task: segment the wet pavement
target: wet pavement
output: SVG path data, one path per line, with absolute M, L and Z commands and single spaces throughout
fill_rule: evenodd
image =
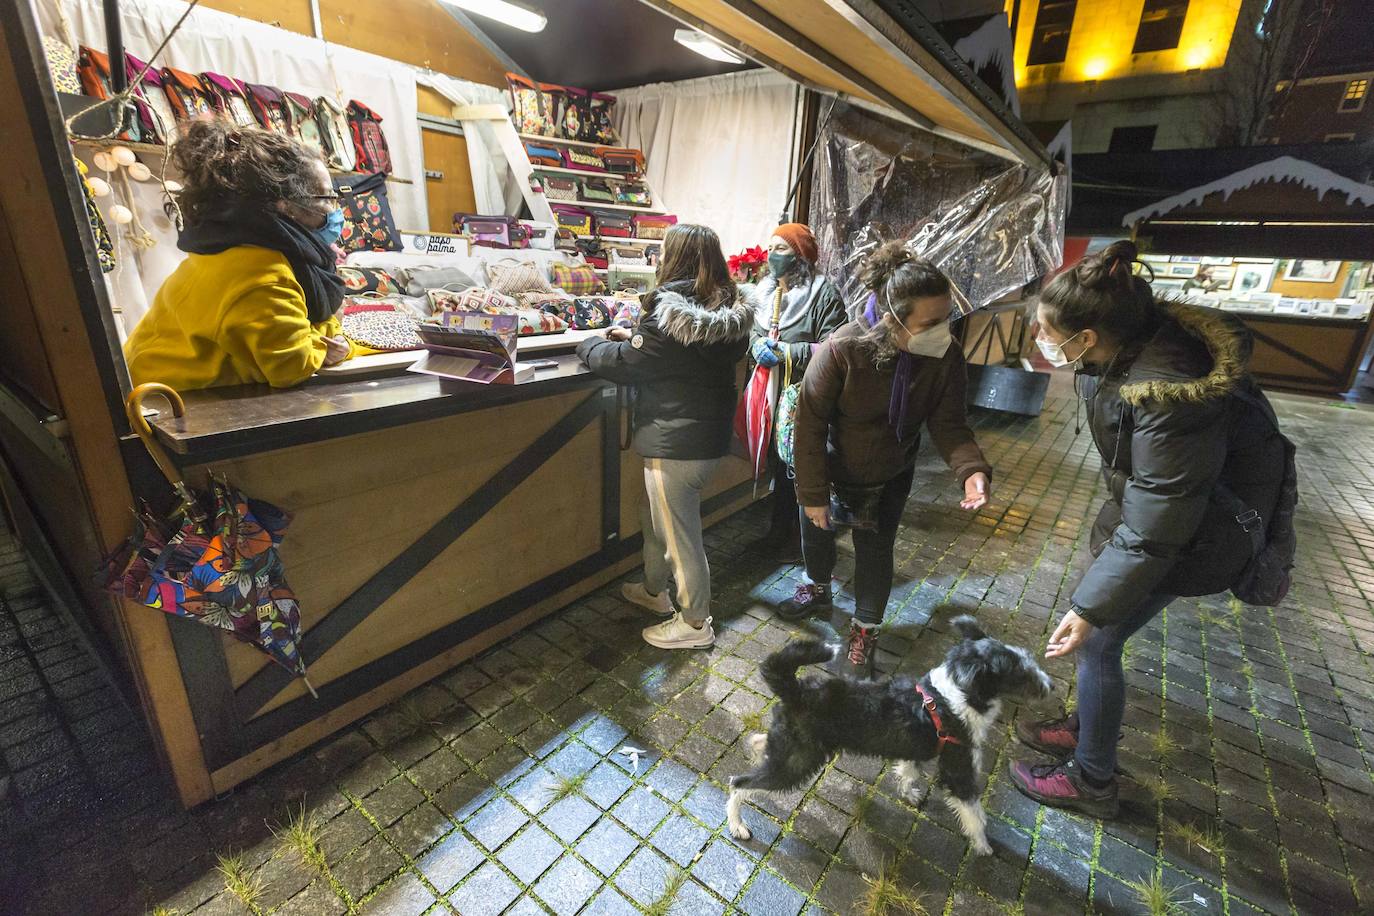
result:
M 800 794 L 745 809 L 755 839 L 736 843 L 723 827 L 725 780 L 748 767 L 743 738 L 768 720 L 771 698 L 757 671 L 761 658 L 800 632 L 827 633 L 825 623 L 784 624 L 768 608 L 792 593 L 800 571 L 749 554 L 766 514 L 757 507 L 709 530 L 718 638 L 713 650 L 669 653 L 642 644 L 643 613 L 619 600 L 616 582 L 210 804 L 183 813 L 158 774 L 148 739 L 48 608 L 12 542 L 0 539 L 0 912 L 23 913 L 645 913 L 649 914 L 946 913 L 1349 913 L 1374 911 L 1374 472 L 1374 413 L 1312 398 L 1279 401 L 1285 428 L 1300 446 L 1301 556 L 1292 595 L 1275 610 L 1244 607 L 1222 597 L 1177 601 L 1128 644 L 1128 707 L 1122 745 L 1123 816 L 1105 824 L 1039 807 L 1016 793 L 1006 778 L 1013 717 L 1056 712 L 1053 704 L 1010 711 L 996 730 L 986 802 L 993 857 L 973 857 L 943 803 L 912 807 L 899 798 L 890 763 L 840 757 Z M 959 510 L 952 475 L 932 456 L 923 457 L 897 548 L 898 577 L 879 658 L 886 672 L 923 674 L 952 643 L 948 620 L 968 611 L 1005 640 L 1041 648 L 1089 555 L 1085 541 L 1101 490 L 1088 436 L 1074 437 L 1072 399 L 1055 396 L 1038 420 L 978 414 L 977 432 L 996 470 L 992 505 L 972 516 Z M 1046 664 L 1072 705 L 1070 663 Z

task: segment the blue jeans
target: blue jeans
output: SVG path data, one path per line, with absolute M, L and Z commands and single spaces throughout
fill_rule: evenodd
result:
M 1117 750 L 1125 703 L 1125 682 L 1122 661 L 1123 648 L 1128 639 L 1174 600 L 1174 595 L 1151 594 L 1119 622 L 1103 627 L 1095 627 L 1077 652 L 1077 712 L 1079 727 L 1076 759 L 1082 770 L 1094 780 L 1107 781 L 1113 777 L 1117 762 Z

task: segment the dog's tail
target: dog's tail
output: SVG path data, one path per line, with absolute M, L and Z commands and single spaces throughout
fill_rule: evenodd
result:
M 762 678 L 774 694 L 785 704 L 800 696 L 796 673 L 800 666 L 828 661 L 833 657 L 834 650 L 813 639 L 791 641 L 765 659 L 760 668 Z

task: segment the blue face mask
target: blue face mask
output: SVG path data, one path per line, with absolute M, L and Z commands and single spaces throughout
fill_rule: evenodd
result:
M 338 241 L 341 236 L 344 223 L 344 216 L 341 209 L 335 209 L 329 213 L 323 226 L 313 230 L 314 235 L 327 246 L 332 245 Z

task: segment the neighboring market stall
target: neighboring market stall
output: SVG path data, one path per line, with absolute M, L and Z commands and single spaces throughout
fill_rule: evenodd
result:
M 1154 287 L 1162 293 L 1199 302 L 1236 313 L 1255 336 L 1252 370 L 1262 383 L 1274 387 L 1333 394 L 1350 390 L 1371 339 L 1370 307 L 1374 300 L 1369 261 L 1374 255 L 1374 188 L 1304 159 L 1271 153 L 1269 158 L 1126 213 L 1121 225 L 1135 234 L 1154 273 Z
M 729 97 L 768 123 L 772 178 L 698 179 L 662 163 L 683 140 L 654 106 L 667 89 L 625 92 L 620 113 L 609 113 L 609 96 L 538 84 L 522 98 L 525 79 L 483 44 L 403 3 L 393 15 L 319 25 L 282 10 L 283 28 L 195 8 L 151 68 L 128 64 L 142 94 L 127 136 L 71 141 L 65 122 L 120 81 L 98 65 L 110 34 L 96 0 L 33 7 L 26 1 L 0 11 L 0 112 L 7 129 L 7 179 L 0 191 L 0 263 L 13 284 L 0 306 L 0 425 L 6 500 L 29 509 L 28 537 L 52 544 L 54 567 L 141 704 L 184 804 L 207 800 L 636 565 L 641 464 L 621 447 L 626 393 L 585 373 L 570 350 L 580 337 L 634 316 L 634 289 L 652 285 L 654 252 L 671 217 L 712 222 L 722 196 L 755 215 L 740 235 L 773 225 L 818 129 L 821 95 L 797 87 L 843 92 L 881 115 L 886 130 L 937 137 L 947 159 L 968 143 L 1007 207 L 960 224 L 958 231 L 976 234 L 980 218 L 1013 243 L 988 283 L 973 266 L 955 276 L 970 307 L 1053 266 L 1026 251 L 1055 251 L 1055 195 L 1040 145 L 939 40 L 912 34 L 869 4 L 795 3 L 771 15 L 724 2 L 655 5 L 755 54 L 783 75 L 741 74 L 709 88 L 712 106 Z M 383 294 L 402 316 L 419 301 L 431 312 L 474 308 L 474 288 L 496 293 L 523 329 L 514 360 L 550 359 L 551 367 L 492 385 L 405 371 L 422 353 L 370 355 L 288 391 L 253 385 L 185 393 L 185 415 L 151 417 L 153 433 L 184 480 L 202 486 L 210 470 L 294 516 L 278 552 L 301 612 L 300 654 L 314 688 L 245 643 L 99 591 L 90 573 L 131 531 L 130 507 L 170 508 L 170 490 L 123 413 L 129 382 L 119 345 L 176 262 L 175 175 L 164 172 L 167 132 L 203 105 L 249 122 L 310 127 L 332 161 L 337 187 L 368 190 L 346 242 L 350 286 Z M 149 57 L 188 9 L 174 0 L 128 0 L 120 5 L 124 51 Z M 724 463 L 703 510 L 711 521 L 747 504 L 754 488 L 744 461 Z M 593 132 L 519 120 L 523 103 L 570 103 Z M 85 84 L 55 87 L 45 50 L 61 76 L 61 47 L 80 58 Z M 960 196 L 982 177 L 928 168 L 925 178 Z M 534 288 L 497 290 L 503 270 L 540 276 Z M 703 94 L 685 86 L 674 101 L 678 118 Z M 922 220 L 868 229 L 907 238 Z M 884 212 L 882 189 L 867 189 L 875 213 Z M 1025 249 L 1008 236 L 1028 230 L 1037 240 Z M 1036 208 L 1040 221 L 1003 218 Z M 451 285 L 455 270 L 482 282 Z M 828 222 L 851 218 L 827 203 Z M 445 60 L 448 75 L 417 65 Z

